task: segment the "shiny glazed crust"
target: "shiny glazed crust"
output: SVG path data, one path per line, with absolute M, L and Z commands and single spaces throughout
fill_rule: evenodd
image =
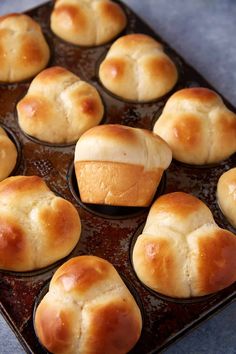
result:
M 99 69 L 99 77 L 103 85 L 111 92 L 125 99 L 133 101 L 148 101 L 159 98 L 171 90 L 177 81 L 178 75 L 175 65 L 171 60 L 164 52 L 161 44 L 149 36 L 141 34 L 131 34 L 119 38 L 113 43 Z
M 91 129 L 81 136 L 76 145 L 74 161 L 76 176 L 82 202 L 126 206 L 146 206 L 150 204 L 158 186 L 163 172 L 169 165 L 171 161 L 171 152 L 167 144 L 157 136 L 146 130 L 119 125 L 103 125 Z
M 138 238 L 133 249 L 133 262 L 134 268 L 140 280 L 149 287 L 158 292 L 172 297 L 185 298 L 196 296 L 203 296 L 220 290 L 232 284 L 236 279 L 236 260 L 235 256 L 236 248 L 236 236 L 229 231 L 219 228 L 216 224 L 210 211 L 206 205 L 195 197 L 185 193 L 179 192 L 162 195 L 151 207 L 143 232 Z
M 0 127 L 0 181 L 1 181 L 10 175 L 10 174 L 13 170 L 15 166 L 17 158 L 17 150 L 14 144 L 11 140 L 7 135 L 4 130 Z
M 69 71 L 61 67 L 51 67 L 39 73 L 32 82 L 26 95 L 17 105 L 18 118 L 20 126 L 24 132 L 43 141 L 54 143 L 68 143 L 77 141 L 81 134 L 92 127 L 98 124 L 102 119 L 104 111 L 103 105 L 99 94 L 95 88 L 78 77 Z
M 56 272 L 51 281 L 49 291 L 45 296 L 37 308 L 35 318 L 35 326 L 36 332 L 41 342 L 50 352 L 54 353 L 67 354 L 71 353 L 76 354 L 125 354 L 135 345 L 140 336 L 142 325 L 142 320 L 140 311 L 134 299 L 113 266 L 108 262 L 103 259 L 93 256 L 80 256 L 71 259 L 62 265 Z
M 47 186 L 41 177 L 34 176 L 14 176 L 3 180 L 0 185 L 0 269 L 4 269 L 18 271 L 27 271 L 44 267 L 64 257 L 70 253 L 77 243 L 79 239 L 81 230 L 80 218 L 76 210 L 72 204 L 62 198 L 56 196 Z
M 45 68 L 49 60 L 50 54 L 49 48 L 39 25 L 33 19 L 26 15 L 20 14 L 10 14 L 5 16 L 0 17 L 0 65 L 1 69 L 0 74 L 0 81 L 5 82 L 18 82 L 32 77 Z
M 187 88 L 176 92 L 170 97 L 165 106 L 161 115 L 155 125 L 153 131 L 160 136 L 170 145 L 175 159 L 186 163 L 198 165 L 217 163 L 227 158 L 236 151 L 236 115 L 227 108 L 220 97 L 214 92 L 206 88 Z
M 88 46 L 95 46 L 103 44 L 110 41 L 115 37 L 125 28 L 127 21 L 125 13 L 117 3 L 107 0 L 57 0 L 51 15 L 51 29 L 55 34 L 66 41 L 77 45 Z
M 232 168 L 221 175 L 218 181 L 217 188 L 217 195 L 218 203 L 220 207 L 221 210 L 229 222 L 236 228 L 236 212 L 235 214 L 236 208 L 236 168 Z

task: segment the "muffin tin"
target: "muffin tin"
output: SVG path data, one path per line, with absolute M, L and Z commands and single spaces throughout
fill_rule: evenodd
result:
M 69 256 L 49 267 L 32 272 L 20 273 L 1 271 L 0 284 L 0 309 L 27 352 L 46 353 L 38 341 L 33 329 L 33 312 L 39 296 L 48 284 L 53 273 L 66 259 L 77 255 L 90 254 L 102 257 L 111 262 L 119 272 L 135 290 L 134 295 L 143 312 L 143 328 L 140 340 L 130 353 L 143 354 L 157 353 L 183 334 L 235 298 L 236 292 L 236 283 L 220 292 L 206 297 L 184 300 L 165 297 L 146 288 L 137 278 L 132 267 L 131 254 L 135 237 L 142 230 L 149 208 L 121 208 L 85 205 L 81 202 L 76 185 L 73 167 L 73 157 L 75 145 L 63 146 L 42 143 L 31 139 L 21 132 L 17 122 L 16 104 L 28 89 L 30 81 L 16 84 L 0 84 L 0 124 L 7 128 L 8 135 L 18 140 L 19 162 L 13 174 L 36 175 L 43 177 L 51 189 L 74 204 L 79 212 L 82 223 L 82 234 L 78 244 Z M 59 65 L 67 68 L 96 87 L 101 94 L 105 107 L 105 116 L 103 124 L 117 123 L 151 130 L 169 96 L 181 88 L 198 86 L 211 87 L 208 83 L 163 41 L 125 5 L 121 4 L 128 16 L 128 25 L 121 35 L 136 32 L 149 34 L 164 44 L 165 51 L 177 65 L 179 72 L 179 79 L 172 92 L 160 99 L 147 103 L 129 103 L 108 92 L 101 84 L 97 75 L 99 65 L 111 44 L 90 48 L 82 48 L 69 44 L 58 38 L 50 31 L 49 21 L 53 3 L 47 3 L 27 13 L 41 24 L 51 49 L 50 66 Z M 219 225 L 236 233 L 221 213 L 215 195 L 218 178 L 223 172 L 236 165 L 236 154 L 229 159 L 215 166 L 195 167 L 173 161 L 167 171 L 156 193 L 161 194 L 176 191 L 182 191 L 194 194 L 202 200 L 210 207 L 216 221 Z M 235 111 L 229 103 L 225 102 L 230 109 Z

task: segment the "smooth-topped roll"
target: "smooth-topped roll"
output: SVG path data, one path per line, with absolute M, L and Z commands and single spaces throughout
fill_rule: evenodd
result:
M 170 164 L 172 156 L 171 151 L 167 144 L 158 136 L 147 130 L 129 127 L 121 125 L 104 125 L 92 128 L 81 136 L 76 145 L 74 162 L 76 175 L 81 199 L 84 203 L 104 204 L 122 206 L 148 206 L 151 202 L 161 179 L 163 172 Z
M 157 292 L 171 297 L 182 298 L 201 296 L 216 292 L 232 284 L 236 279 L 236 236 L 232 233 L 219 227 L 215 222 L 211 212 L 205 204 L 197 198 L 189 194 L 181 192 L 177 192 L 164 195 L 157 199 L 151 208 L 144 228 L 142 233 L 138 238 L 134 246 L 133 253 L 133 265 L 137 275 L 142 282 L 150 288 Z
M 130 351 L 139 339 L 142 326 L 142 320 L 140 311 L 133 297 L 115 269 L 107 260 L 93 256 L 80 256 L 71 259 L 62 265 L 55 273 L 50 283 L 49 291 L 36 309 L 34 326 L 38 337 L 40 341 L 51 353 L 58 354 L 66 354 L 70 353 L 77 354 L 124 354 Z
M 0 181 L 1 181 L 10 175 L 10 174 L 13 170 L 16 164 L 17 158 L 17 150 L 15 145 L 8 136 L 4 130 L 0 125 Z
M 236 115 L 227 108 L 218 94 L 213 91 L 206 88 L 187 88 L 174 93 L 169 99 L 166 104 L 161 115 L 155 124 L 153 131 L 164 139 L 168 143 L 172 150 L 174 158 L 179 161 L 190 164 L 199 165 L 210 164 L 219 162 L 227 158 L 236 151 Z
M 19 271 L 29 271 L 47 266 L 69 254 L 77 243 L 80 237 L 81 227 L 80 218 L 76 209 L 71 203 L 62 198 L 55 195 L 47 186 L 42 178 L 35 176 L 14 176 L 6 179 L 0 182 L 0 269 Z
M 108 90 L 122 98 L 133 101 L 148 101 L 159 98 L 171 90 L 176 83 L 178 76 L 177 70 L 175 65 L 168 56 L 164 53 L 162 45 L 154 39 L 144 34 L 129 34 L 118 39 L 113 43 L 99 69 L 99 77 L 102 83 Z
M 38 23 L 28 16 L 23 14 L 9 14 L 0 17 L 0 81 L 5 82 L 18 82 L 32 77 L 45 68 L 49 60 L 50 54 L 49 48 L 40 27 Z
M 218 181 L 217 188 L 217 198 L 219 206 L 222 212 L 228 221 L 236 228 L 236 168 L 232 168 L 221 175 Z
M 96 46 L 108 42 L 118 35 L 125 27 L 127 22 L 126 15 L 120 6 L 116 3 L 109 0 L 56 0 L 51 16 L 51 29 L 56 35 L 66 41 L 76 45 L 89 46 Z
M 71 72 L 61 67 L 51 67 L 39 73 L 32 82 L 26 95 L 17 105 L 17 109 L 19 124 L 22 130 L 29 135 L 46 142 L 53 143 L 71 143 L 77 141 L 81 134 L 90 128 L 100 123 L 103 117 L 104 112 L 104 108 L 99 94 L 93 86 L 82 80 Z

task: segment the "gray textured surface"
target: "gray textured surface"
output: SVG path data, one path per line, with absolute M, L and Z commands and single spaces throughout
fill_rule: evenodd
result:
M 148 0 L 144 1 L 132 0 L 124 1 L 137 13 L 189 62 L 223 95 L 236 106 L 236 0 Z M 236 303 L 232 303 L 224 310 L 206 322 L 168 349 L 166 354 L 236 354 Z M 3 319 L 0 316 L 0 354 L 21 354 L 25 352 Z M 16 11 L 23 11 L 44 1 L 38 0 L 0 0 L 0 14 Z

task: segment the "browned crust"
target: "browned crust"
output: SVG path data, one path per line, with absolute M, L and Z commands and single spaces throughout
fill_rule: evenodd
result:
M 202 209 L 209 210 L 207 206 L 200 200 L 194 196 L 186 193 L 180 192 L 175 192 L 160 196 L 155 202 L 152 206 L 151 211 L 151 215 L 163 215 L 172 214 L 181 217 L 183 221 L 186 217 L 195 212 Z
M 71 259 L 62 265 L 56 272 L 53 277 L 52 281 L 52 285 L 57 284 L 61 285 L 66 292 L 70 292 L 75 290 L 81 294 L 85 293 L 89 288 L 96 286 L 101 282 L 105 280 L 109 275 L 111 267 L 109 263 L 96 257 L 84 256 L 76 257 Z
M 236 236 L 227 230 L 217 229 L 205 237 L 200 237 L 198 241 L 199 254 L 196 266 L 197 266 L 199 277 L 198 292 L 201 294 L 209 294 L 220 290 L 232 284 L 236 279 Z

